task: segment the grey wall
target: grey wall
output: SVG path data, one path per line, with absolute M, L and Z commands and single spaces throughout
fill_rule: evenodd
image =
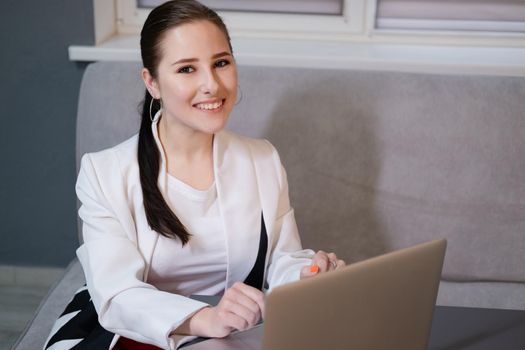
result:
M 21 265 L 64 266 L 73 257 L 77 244 L 76 224 L 75 169 L 75 122 L 79 86 L 85 65 L 69 61 L 67 49 L 70 44 L 94 44 L 92 0 L 53 0 L 49 1 L 1 0 L 0 5 L 0 105 L 1 129 L 0 216 L 0 264 Z

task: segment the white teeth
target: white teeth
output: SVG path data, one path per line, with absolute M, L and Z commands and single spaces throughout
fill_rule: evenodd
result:
M 210 110 L 220 108 L 218 107 L 222 106 L 222 101 L 214 103 L 205 103 L 197 104 L 196 107 L 200 109 L 206 110 Z

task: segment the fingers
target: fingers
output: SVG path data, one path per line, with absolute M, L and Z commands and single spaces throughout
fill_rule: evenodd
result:
M 239 282 L 234 284 L 231 288 L 227 289 L 217 308 L 217 313 L 220 320 L 225 326 L 240 330 L 244 330 L 253 327 L 261 318 L 264 312 L 264 296 L 262 292 L 252 287 Z
M 258 305 L 258 309 L 263 315 L 265 310 L 264 297 L 264 293 L 258 289 L 255 288 L 240 282 L 237 282 L 231 287 L 239 291 L 250 299 L 250 302 L 254 302 Z
M 224 307 L 217 309 L 217 316 L 221 325 L 223 329 L 227 329 L 229 333 L 234 330 L 245 330 L 249 328 L 251 320 L 250 316 L 243 312 L 242 307 L 229 305 L 224 305 Z
M 337 256 L 333 253 L 327 253 L 321 250 L 314 255 L 312 263 L 320 267 L 319 268 L 320 272 L 325 272 L 333 270 L 337 267 Z
M 312 264 L 308 266 L 303 267 L 300 274 L 301 278 L 305 278 L 314 276 L 318 274 L 331 271 L 336 270 L 347 265 L 343 260 L 337 258 L 336 253 L 327 253 L 321 250 L 316 253 L 312 259 Z
M 315 264 L 313 264 L 311 265 L 304 266 L 301 270 L 300 275 L 300 279 L 314 276 L 319 273 L 319 266 Z
M 335 269 L 338 269 L 346 266 L 346 262 L 344 260 L 338 259 L 337 261 L 337 265 Z

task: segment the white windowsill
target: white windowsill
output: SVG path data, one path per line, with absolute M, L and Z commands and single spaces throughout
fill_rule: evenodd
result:
M 431 44 L 433 45 L 388 43 L 349 41 L 303 40 L 238 37 L 231 39 L 238 65 L 247 65 L 341 69 L 355 69 L 447 74 L 472 74 L 518 76 L 525 76 L 525 47 L 482 47 Z M 130 35 L 118 35 L 97 46 L 69 46 L 69 59 L 75 61 L 140 61 L 139 40 L 136 34 Z

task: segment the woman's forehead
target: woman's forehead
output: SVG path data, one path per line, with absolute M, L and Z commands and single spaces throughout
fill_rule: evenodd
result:
M 181 59 L 190 58 L 195 58 L 204 59 L 208 57 L 211 59 L 214 54 L 225 51 L 230 52 L 229 44 L 225 34 L 220 30 L 218 26 L 208 21 L 202 20 L 183 24 L 168 30 L 161 41 L 163 56 L 167 59 L 176 61 Z

